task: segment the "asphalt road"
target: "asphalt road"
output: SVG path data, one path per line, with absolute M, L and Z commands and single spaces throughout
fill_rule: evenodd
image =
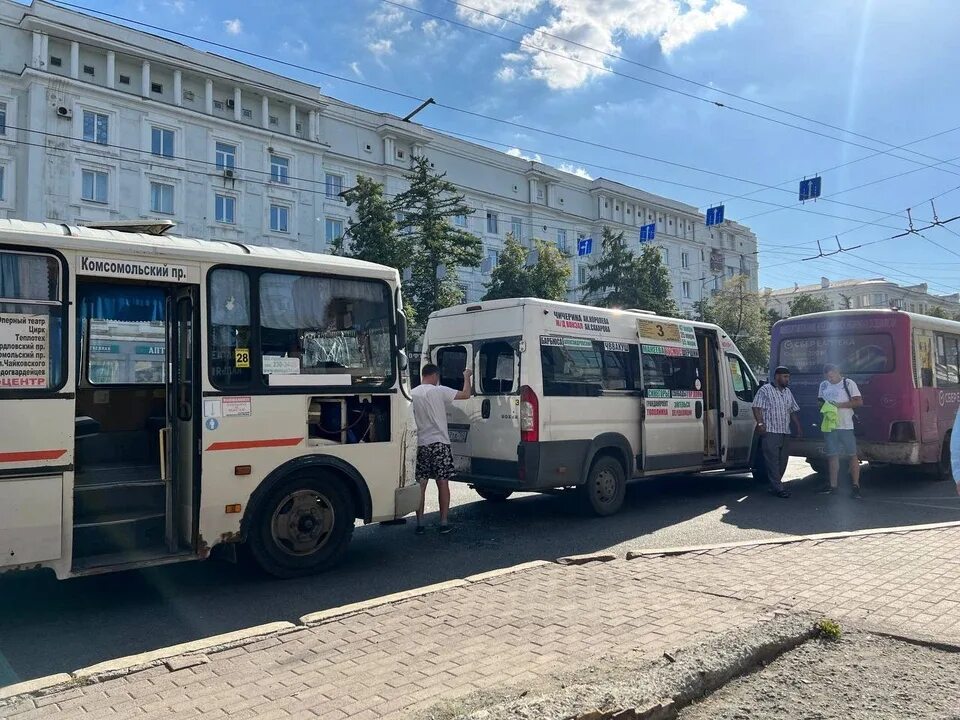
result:
M 413 525 L 358 527 L 345 563 L 333 571 L 314 577 L 284 582 L 264 577 L 246 566 L 212 561 L 62 581 L 45 572 L 0 576 L 0 686 L 56 672 L 69 671 L 105 660 L 277 620 L 293 620 L 310 612 L 531 560 L 606 550 L 622 554 L 634 549 L 669 547 L 960 520 L 960 501 L 952 483 L 937 483 L 909 476 L 865 471 L 863 500 L 813 494 L 821 480 L 796 460 L 787 472 L 795 495 L 787 500 L 772 497 L 750 477 L 672 477 L 631 484 L 623 512 L 604 519 L 586 516 L 576 495 L 521 495 L 499 504 L 485 501 L 464 485 L 454 486 L 452 518 L 456 530 L 442 537 L 432 527 L 424 537 L 413 536 Z M 436 513 L 426 518 L 435 524 Z

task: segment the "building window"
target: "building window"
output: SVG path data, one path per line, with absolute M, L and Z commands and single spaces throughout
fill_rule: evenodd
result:
M 454 224 L 456 227 L 465 228 L 467 227 L 467 219 L 466 215 L 456 215 L 454 218 Z
M 216 221 L 220 223 L 233 224 L 235 223 L 236 198 L 232 196 L 217 194 L 215 197 L 215 215 Z
M 670 253 L 669 248 L 663 247 L 659 250 L 661 250 L 661 255 L 662 261 L 665 266 L 670 266 Z
M 217 170 L 235 170 L 237 151 L 237 146 L 230 144 L 221 142 L 217 142 L 215 148 L 216 164 Z
M 270 155 L 271 181 L 282 184 L 289 184 L 289 159 L 282 156 Z
M 522 240 L 523 234 L 523 223 L 521 218 L 515 217 L 511 217 L 511 232 L 516 240 Z
M 689 268 L 689 252 L 681 252 L 681 268 Z
M 151 212 L 165 214 L 174 214 L 174 186 L 171 184 L 156 182 L 150 182 Z
M 487 252 L 487 259 L 490 265 L 491 270 L 499 265 L 500 254 L 498 250 L 494 249 L 489 249 Z
M 82 170 L 81 179 L 82 188 L 81 195 L 82 199 L 86 201 L 106 204 L 108 201 L 108 172 L 89 170 Z
M 6 125 L 7 107 L 6 103 L 0 102 L 0 135 L 6 135 Z
M 0 166 L 0 202 L 5 201 L 5 172 L 6 168 L 4 166 Z
M 325 222 L 325 237 L 327 244 L 332 244 L 342 238 L 343 234 L 343 222 L 340 220 L 331 219 L 327 218 Z
M 499 234 L 498 225 L 498 214 L 493 212 L 486 212 L 486 225 L 487 233 L 494 234 Z
M 84 110 L 83 113 L 83 140 L 106 145 L 108 140 L 109 117 L 105 114 Z
M 582 265 L 578 267 L 578 284 L 581 286 L 585 285 L 588 281 L 589 277 L 589 269 L 586 265 Z
M 119 84 L 124 85 L 131 85 L 131 79 L 129 75 L 120 74 L 118 80 Z
M 163 87 L 162 83 L 152 82 L 151 85 L 151 92 L 158 94 L 163 94 Z
M 54 67 L 62 67 L 62 58 L 57 56 L 50 56 L 50 65 Z
M 270 204 L 270 227 L 271 231 L 285 233 L 289 233 L 289 207 L 282 205 Z
M 557 229 L 556 234 L 556 246 L 560 251 L 565 253 L 567 250 L 567 233 L 566 229 Z
M 737 274 L 737 270 L 735 267 L 731 266 L 727 266 L 726 271 L 727 269 L 727 276 L 731 278 L 735 277 Z
M 152 133 L 151 152 L 155 155 L 170 158 L 174 157 L 174 131 L 169 129 L 157 127 L 152 127 Z
M 94 66 L 90 65 L 83 65 L 83 73 L 91 76 L 95 76 L 95 70 Z
M 325 177 L 326 197 L 332 199 L 340 199 L 340 194 L 343 190 L 343 175 L 327 173 Z
M 691 289 L 689 281 L 682 281 L 682 295 L 684 299 L 689 299 L 691 296 Z

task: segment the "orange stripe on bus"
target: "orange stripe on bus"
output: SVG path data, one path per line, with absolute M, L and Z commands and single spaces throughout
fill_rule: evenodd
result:
M 35 461 L 44 460 L 53 460 L 58 459 L 68 452 L 66 449 L 55 449 L 53 450 L 23 451 L 0 453 L 0 462 L 6 463 Z
M 287 438 L 264 440 L 232 441 L 212 443 L 206 451 L 236 450 L 241 449 L 288 447 L 299 445 L 303 439 L 301 436 L 294 438 Z

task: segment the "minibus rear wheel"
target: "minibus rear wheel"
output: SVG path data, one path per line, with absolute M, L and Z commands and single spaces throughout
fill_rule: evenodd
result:
M 480 497 L 488 501 L 497 503 L 506 501 L 513 493 L 510 491 L 505 491 L 480 488 L 474 488 Z
M 952 467 L 951 448 L 951 431 L 945 435 L 942 445 L 940 457 L 940 461 L 933 466 L 934 474 L 935 479 L 940 481 L 955 480 Z
M 585 485 L 581 486 L 581 492 L 585 495 L 589 507 L 596 516 L 608 516 L 617 513 L 623 505 L 626 492 L 626 476 L 622 464 L 616 459 L 609 455 L 603 455 L 594 460 L 588 475 Z

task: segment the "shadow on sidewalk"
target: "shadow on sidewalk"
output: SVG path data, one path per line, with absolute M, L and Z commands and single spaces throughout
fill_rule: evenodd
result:
M 194 563 L 58 582 L 49 574 L 27 574 L 0 577 L 0 685 L 56 672 L 68 671 L 104 660 L 278 620 L 294 620 L 310 612 L 528 561 L 610 549 L 622 554 L 628 549 L 699 544 L 776 536 L 960 520 L 960 504 L 948 484 L 868 476 L 864 478 L 865 500 L 814 496 L 813 487 L 821 481 L 814 475 L 791 482 L 795 497 L 785 501 L 769 496 L 762 485 L 745 476 L 662 478 L 630 485 L 622 513 L 604 519 L 587 517 L 577 496 L 524 495 L 499 504 L 482 501 L 464 487 L 456 488 L 451 516 L 456 528 L 450 536 L 413 536 L 412 525 L 358 527 L 350 552 L 341 567 L 320 576 L 288 581 L 268 579 L 245 567 L 219 562 Z

